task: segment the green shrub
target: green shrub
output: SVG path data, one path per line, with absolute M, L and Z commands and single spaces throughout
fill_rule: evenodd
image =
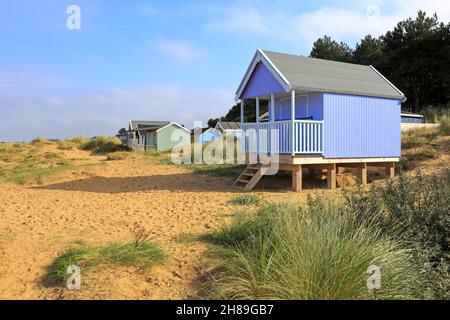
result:
M 96 153 L 107 153 L 119 151 L 125 151 L 129 150 L 127 146 L 121 144 L 120 140 L 115 137 L 99 136 L 90 139 L 81 145 L 81 149 L 92 151 Z
M 223 247 L 218 252 L 226 255 L 226 260 L 206 285 L 213 298 L 250 299 L 355 299 L 386 298 L 412 298 L 419 279 L 410 256 L 402 243 L 391 237 L 382 235 L 372 223 L 372 219 L 361 221 L 344 206 L 334 202 L 315 199 L 310 201 L 306 208 L 285 204 L 267 206 L 255 214 L 240 215 L 232 225 L 207 238 Z M 382 285 L 380 289 L 372 293 L 367 290 L 367 268 L 372 265 L 380 266 L 382 273 Z
M 44 144 L 49 142 L 50 141 L 45 138 L 39 137 L 34 139 L 31 142 L 31 144 Z
M 439 117 L 438 121 L 439 125 L 438 127 L 438 131 L 441 135 L 445 135 L 446 136 L 450 135 L 450 112 L 448 112 Z
M 229 201 L 230 204 L 239 205 L 255 205 L 259 203 L 260 203 L 260 197 L 256 195 L 252 194 L 247 194 L 243 195 L 240 195 L 233 198 Z
M 395 233 L 397 237 L 415 247 L 415 258 L 419 266 L 421 274 L 425 280 L 423 290 L 425 296 L 440 299 L 450 299 L 450 176 L 449 171 L 440 178 L 435 176 L 426 181 L 418 172 L 414 179 L 409 179 L 401 174 L 398 180 L 390 180 L 386 189 L 379 187 L 372 187 L 369 192 L 358 191 L 350 193 L 346 192 L 344 197 L 349 208 L 354 212 L 359 214 L 361 220 L 377 217 L 376 224 L 384 234 L 391 235 Z

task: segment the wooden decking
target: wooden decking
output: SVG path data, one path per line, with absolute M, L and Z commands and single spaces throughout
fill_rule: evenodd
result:
M 395 173 L 395 163 L 399 161 L 399 158 L 355 158 L 333 159 L 326 159 L 320 156 L 299 156 L 279 155 L 277 163 L 272 163 L 272 167 L 278 167 L 279 170 L 288 171 L 292 172 L 292 190 L 297 192 L 302 190 L 302 185 L 303 169 L 316 170 L 326 170 L 327 176 L 327 187 L 331 189 L 336 189 L 336 177 L 338 173 L 342 173 L 345 168 L 352 168 L 357 170 L 357 175 L 359 182 L 363 185 L 367 185 L 367 173 L 368 167 L 381 167 L 385 169 L 385 172 L 388 177 L 393 177 Z M 263 165 L 259 162 L 255 164 L 249 164 L 246 168 L 236 180 L 233 185 L 241 188 L 245 191 L 251 191 L 257 184 L 263 176 L 263 169 L 270 165 Z M 250 159 L 256 159 L 256 157 L 250 157 Z

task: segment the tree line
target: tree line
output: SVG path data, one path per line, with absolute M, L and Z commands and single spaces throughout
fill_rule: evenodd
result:
M 404 110 L 419 112 L 430 106 L 445 108 L 450 108 L 450 22 L 445 23 L 439 21 L 437 14 L 429 16 L 423 11 L 419 11 L 415 19 L 411 18 L 398 22 L 394 28 L 377 38 L 367 35 L 357 43 L 354 49 L 345 43 L 336 41 L 327 35 L 315 40 L 309 57 L 374 66 L 380 72 L 405 94 L 407 101 L 401 106 Z M 231 109 L 221 120 L 226 121 L 240 121 L 240 105 L 234 105 Z M 254 102 L 248 101 L 246 107 L 246 118 L 255 119 L 255 113 Z M 208 125 L 214 124 L 220 119 L 209 119 Z

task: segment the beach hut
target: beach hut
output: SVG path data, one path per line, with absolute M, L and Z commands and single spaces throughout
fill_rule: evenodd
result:
M 167 121 L 153 121 L 129 120 L 128 142 L 127 143 L 130 148 L 134 150 L 146 150 L 153 149 L 159 151 L 166 151 L 170 150 L 181 142 L 183 141 L 190 142 L 190 130 L 175 122 Z
M 249 162 L 247 167 L 234 183 L 235 186 L 251 191 L 264 174 L 264 170 L 267 164 L 261 161 L 263 155 L 270 155 L 271 163 L 276 163 L 280 169 L 292 172 L 292 186 L 295 191 L 302 190 L 302 172 L 303 168 L 326 170 L 329 188 L 336 188 L 336 173 L 341 168 L 349 167 L 357 169 L 360 182 L 367 183 L 367 167 L 384 167 L 388 176 L 394 176 L 394 164 L 399 161 L 401 150 L 400 122 L 401 105 L 406 99 L 403 93 L 372 66 L 353 64 L 267 51 L 258 49 L 253 58 L 236 92 L 236 101 L 240 102 L 241 110 L 242 149 L 245 153 Z M 244 119 L 245 102 L 251 98 L 256 106 L 256 122 L 249 122 Z M 268 102 L 268 122 L 261 122 L 259 108 L 262 99 Z
M 200 144 L 202 144 L 214 141 L 215 140 L 222 137 L 222 133 L 218 130 L 214 128 L 208 128 L 202 132 L 198 139 Z
M 411 112 L 402 111 L 401 114 L 401 123 L 423 123 L 423 115 L 411 113 Z

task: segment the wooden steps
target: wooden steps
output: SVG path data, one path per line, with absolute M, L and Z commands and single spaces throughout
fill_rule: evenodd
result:
M 239 188 L 244 190 L 242 191 L 251 191 L 256 185 L 262 177 L 261 168 L 261 164 L 249 164 L 243 171 L 238 178 L 234 181 L 233 186 Z

